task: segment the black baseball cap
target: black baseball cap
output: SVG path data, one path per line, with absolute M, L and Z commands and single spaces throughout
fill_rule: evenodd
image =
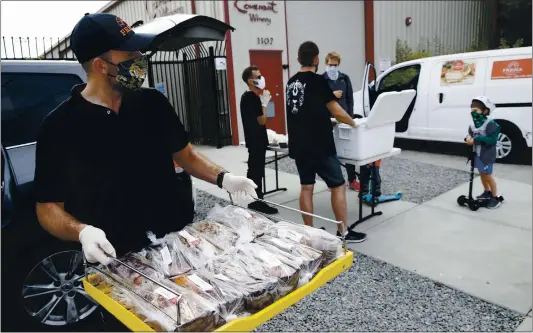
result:
M 114 15 L 106 13 L 97 13 L 93 14 L 86 14 L 75 26 L 71 34 L 71 49 L 80 63 L 83 63 L 104 53 L 111 50 L 128 51 L 137 51 L 146 52 L 156 35 L 148 34 L 135 33 L 125 21 Z

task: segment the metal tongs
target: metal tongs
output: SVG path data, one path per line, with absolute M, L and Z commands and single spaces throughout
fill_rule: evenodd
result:
M 296 212 L 305 215 L 320 219 L 324 221 L 336 224 L 342 224 L 342 221 L 338 221 L 310 213 L 306 212 L 293 208 L 269 201 L 262 199 L 252 197 L 253 200 L 265 203 L 270 205 L 275 206 Z M 345 251 L 347 251 L 346 240 L 344 234 L 344 227 L 343 229 L 343 233 L 341 233 L 341 237 L 339 237 L 342 241 L 343 247 Z M 245 209 L 249 209 L 234 203 L 232 196 L 228 191 L 230 199 L 231 204 L 238 207 Z M 297 223 L 283 219 L 283 221 L 291 223 L 297 225 L 302 225 Z M 254 210 L 255 212 L 264 216 L 265 215 Z M 271 218 L 270 216 L 266 218 Z M 275 218 L 279 220 L 281 219 Z

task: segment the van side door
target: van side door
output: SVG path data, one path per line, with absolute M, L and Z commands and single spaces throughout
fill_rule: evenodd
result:
M 467 59 L 459 58 L 446 61 L 444 60 L 434 62 L 431 68 L 430 80 L 428 86 L 427 108 L 428 116 L 428 135 L 429 139 L 437 141 L 454 142 L 463 142 L 464 138 L 467 134 L 468 127 L 472 122 L 470 111 L 470 107 L 472 99 L 477 96 L 483 95 L 485 86 L 485 76 L 486 58 L 473 58 Z

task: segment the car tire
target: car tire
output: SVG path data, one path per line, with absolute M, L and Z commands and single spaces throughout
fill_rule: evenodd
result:
M 520 132 L 516 126 L 508 122 L 496 121 L 500 126 L 500 133 L 498 139 L 496 150 L 497 156 L 497 162 L 507 163 L 516 162 L 526 146 L 525 142 Z
M 29 247 L 20 248 L 16 249 L 12 247 L 13 255 L 7 256 L 3 246 L 2 264 L 2 331 L 61 331 L 65 332 L 80 331 L 101 331 L 103 327 L 102 313 L 104 310 L 84 293 L 79 275 L 83 273 L 83 260 L 80 245 L 76 243 L 66 242 L 54 239 L 50 236 L 43 239 Z M 69 290 L 61 290 L 67 279 L 62 278 L 55 286 L 55 282 L 47 272 L 53 271 L 62 275 L 68 271 L 63 267 L 69 267 L 69 258 L 77 258 L 78 265 L 71 279 L 77 279 L 76 284 Z M 65 322 L 68 314 L 70 323 Z M 44 269 L 46 265 L 48 265 L 48 269 Z M 52 274 L 57 277 L 56 273 Z

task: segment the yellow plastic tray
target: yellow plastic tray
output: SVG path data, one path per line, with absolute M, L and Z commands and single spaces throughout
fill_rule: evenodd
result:
M 236 319 L 217 329 L 218 332 L 247 332 L 254 329 L 296 303 L 308 295 L 352 266 L 354 257 L 352 251 L 347 251 L 345 255 L 324 268 L 307 284 L 301 287 L 262 310 L 250 316 L 242 318 Z M 154 330 L 147 325 L 132 313 L 108 296 L 93 286 L 84 278 L 83 282 L 85 290 L 89 295 L 133 332 L 154 332 Z

